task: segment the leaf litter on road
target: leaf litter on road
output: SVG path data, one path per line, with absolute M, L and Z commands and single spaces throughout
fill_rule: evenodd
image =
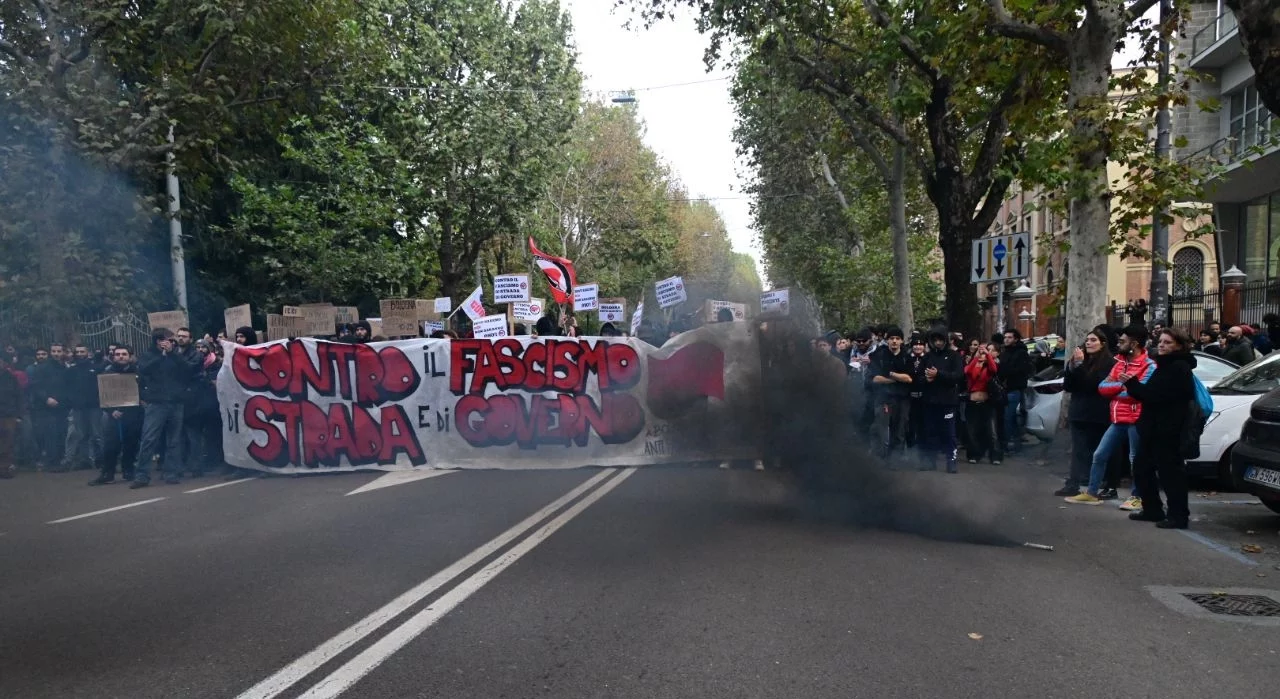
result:
M 982 634 L 974 632 L 976 633 L 969 633 L 967 637 L 973 640 L 978 641 L 983 639 L 984 637 Z
M 1255 554 L 1264 552 L 1261 546 L 1254 544 L 1242 544 L 1241 547 L 1241 551 L 1247 553 L 1251 553 Z

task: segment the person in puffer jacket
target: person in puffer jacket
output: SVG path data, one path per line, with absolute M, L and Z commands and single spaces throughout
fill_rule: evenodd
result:
M 1143 384 L 1148 382 L 1155 370 L 1155 364 L 1145 351 L 1149 331 L 1143 325 L 1130 325 L 1123 330 L 1117 344 L 1118 351 L 1117 360 L 1106 379 L 1099 384 L 1099 394 L 1110 400 L 1110 424 L 1093 455 L 1087 491 L 1066 499 L 1070 503 L 1095 505 L 1102 503 L 1098 495 L 1111 454 L 1124 440 L 1128 441 L 1130 468 L 1136 460 L 1139 440 L 1137 425 L 1142 409 L 1141 403 L 1130 395 L 1120 377 L 1126 375 Z M 1141 510 L 1141 502 L 1135 493 L 1121 505 L 1121 509 L 1133 511 Z

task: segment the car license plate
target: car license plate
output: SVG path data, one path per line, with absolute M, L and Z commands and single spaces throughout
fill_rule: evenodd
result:
M 1244 477 L 1245 480 L 1269 486 L 1280 489 L 1280 471 L 1273 470 L 1254 466 L 1250 466 L 1245 470 Z

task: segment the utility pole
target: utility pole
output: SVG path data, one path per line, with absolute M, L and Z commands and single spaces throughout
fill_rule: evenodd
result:
M 167 171 L 168 210 L 170 219 L 170 252 L 173 288 L 179 310 L 188 310 L 188 300 L 186 284 L 185 257 L 182 235 L 182 226 L 180 218 L 180 187 L 176 172 L 176 159 L 173 150 L 174 140 L 174 127 L 172 122 L 169 127 L 168 138 L 170 149 L 166 157 L 168 166 Z
M 1168 272 L 1169 228 L 1166 220 L 1169 215 L 1169 203 L 1163 200 L 1154 214 L 1152 233 L 1152 253 L 1149 304 L 1152 321 L 1169 325 L 1172 321 L 1170 314 Z M 1157 167 L 1163 170 L 1170 153 L 1170 141 L 1171 121 L 1169 105 L 1170 61 L 1171 49 L 1167 24 L 1171 17 L 1171 0 L 1160 0 L 1159 11 L 1159 22 L 1161 35 L 1159 45 L 1160 59 L 1158 82 L 1161 102 L 1157 115 L 1157 131 L 1155 149 Z M 1164 173 L 1157 172 L 1157 178 Z

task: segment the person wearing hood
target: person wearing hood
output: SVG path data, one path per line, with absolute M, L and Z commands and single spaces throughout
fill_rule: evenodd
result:
M 1137 424 L 1139 447 L 1133 476 L 1142 502 L 1142 510 L 1130 514 L 1131 520 L 1153 522 L 1161 529 L 1187 529 L 1189 521 L 1188 486 L 1185 462 L 1181 450 L 1181 434 L 1187 422 L 1191 405 L 1198 397 L 1193 371 L 1198 361 L 1191 353 L 1191 340 L 1180 330 L 1165 327 L 1158 338 L 1154 372 L 1147 381 L 1134 374 L 1122 373 L 1119 378 L 1130 395 L 1143 405 Z M 1167 512 L 1159 494 L 1162 489 L 1168 501 Z
M 959 404 L 959 386 L 963 379 L 963 365 L 959 353 L 950 348 L 950 338 L 944 329 L 934 329 L 927 334 L 929 348 L 925 356 L 923 397 L 924 411 L 925 458 L 920 470 L 936 470 L 936 454 L 940 453 L 946 461 L 946 472 L 956 473 L 957 444 L 955 420 Z
M 372 328 L 368 321 L 364 320 L 360 320 L 355 325 L 352 342 L 358 344 L 366 344 L 372 341 Z
M 913 332 L 909 344 L 908 355 L 906 359 L 907 371 L 911 378 L 908 388 L 908 397 L 909 405 L 908 414 L 907 447 L 911 449 L 923 448 L 924 442 L 924 387 L 927 382 L 925 374 L 928 345 L 925 339 L 919 332 Z
M 245 326 L 236 329 L 234 335 L 234 342 L 239 345 L 244 346 L 257 345 L 257 334 L 253 327 Z
M 999 366 L 997 377 L 1005 390 L 1006 396 L 1003 419 L 1006 444 L 1005 454 L 1016 454 L 1021 448 L 1021 435 L 1018 418 L 1022 405 L 1023 395 L 1035 370 L 1034 365 L 1020 332 L 1015 329 L 1007 329 L 1003 336 L 1003 350 L 999 359 Z
M 886 344 L 873 353 L 868 371 L 874 387 L 875 411 L 875 430 L 878 442 L 873 442 L 873 446 L 880 446 L 883 458 L 890 459 L 904 451 L 910 407 L 909 395 L 912 379 L 908 364 L 909 351 L 903 347 L 903 331 L 895 326 L 886 330 Z
M 535 329 L 537 336 L 541 338 L 557 336 L 561 335 L 560 327 L 556 322 L 554 318 L 549 315 L 544 315 L 535 323 Z

